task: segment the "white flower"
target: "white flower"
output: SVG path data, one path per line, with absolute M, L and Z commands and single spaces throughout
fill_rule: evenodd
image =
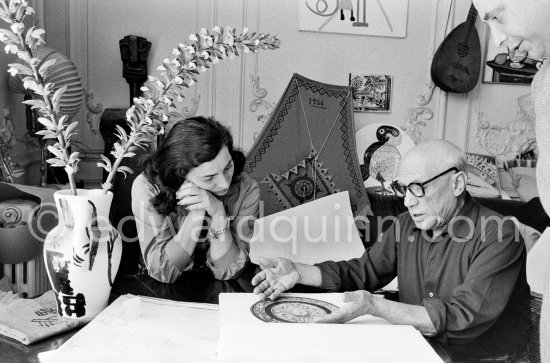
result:
M 24 24 L 19 22 L 15 22 L 10 26 L 13 33 L 17 34 L 21 32 L 25 28 Z
M 179 94 L 178 93 L 177 100 L 179 102 L 183 102 L 184 98 Z
M 183 49 L 187 46 L 183 43 L 179 43 L 178 45 L 178 49 L 179 48 Z
M 163 102 L 168 105 L 171 105 L 172 103 L 171 99 L 167 97 L 164 97 Z
M 215 33 L 220 33 L 221 31 L 219 26 L 215 26 L 212 28 L 212 32 Z
M 32 32 L 31 36 L 36 39 L 41 39 L 41 35 L 45 33 L 44 29 L 36 29 Z
M 247 33 L 249 29 L 246 27 L 245 28 L 244 26 L 243 31 L 242 35 L 248 34 Z
M 177 76 L 174 79 L 174 83 L 177 84 L 181 84 L 183 83 L 183 79 L 181 77 Z
M 175 66 L 178 67 L 182 66 L 181 65 L 181 64 L 177 59 L 173 59 L 170 63 Z
M 129 121 L 131 121 L 131 117 L 133 116 L 135 109 L 135 105 L 132 105 L 126 112 L 126 119 Z
M 162 116 L 162 120 L 164 121 L 168 121 L 168 117 L 167 115 L 163 113 Z M 163 131 L 164 131 L 164 129 L 160 129 Z
M 31 14 L 35 13 L 34 9 L 30 7 L 27 7 L 25 11 L 25 14 L 28 15 L 33 15 Z
M 199 34 L 204 37 L 208 35 L 208 33 L 206 29 L 205 28 L 201 28 Z
M 189 34 L 189 40 L 195 42 L 198 40 L 197 36 L 195 34 L 191 34 L 190 36 Z
M 175 48 L 173 48 L 172 53 L 174 56 L 178 56 L 182 53 L 181 52 L 179 49 Z
M 234 38 L 230 28 L 226 28 L 225 30 L 224 28 L 224 32 L 222 36 L 222 42 L 230 46 L 233 46 L 234 42 Z
M 192 79 L 190 79 L 189 82 L 190 83 L 187 85 L 192 86 L 195 84 L 195 81 Z
M 8 39 L 6 35 L 2 33 L 0 33 L 0 42 L 4 42 L 4 44 L 7 40 Z
M 256 45 L 258 45 L 260 43 L 259 40 L 260 39 L 256 39 L 254 43 Z
M 193 46 L 190 46 L 185 49 L 191 54 L 194 54 L 195 52 L 195 50 Z
M 159 65 L 157 68 L 157 70 L 162 71 L 166 71 L 166 69 L 163 65 Z
M 14 68 L 9 68 L 8 73 L 11 73 L 9 74 L 13 77 L 17 74 L 19 73 L 18 69 Z
M 168 58 L 164 58 L 163 61 L 163 63 L 170 63 L 170 60 Z
M 140 87 L 140 89 L 142 92 L 146 92 L 150 90 L 148 87 L 144 86 Z
M 249 53 L 249 51 L 250 51 L 248 47 L 244 47 L 244 53 Z
M 18 49 L 17 45 L 13 44 L 7 44 L 4 49 L 6 53 L 10 53 L 17 54 L 18 50 Z
M 204 51 L 200 53 L 200 56 L 205 59 L 209 59 L 209 55 L 208 52 Z
M 196 64 L 193 62 L 189 62 L 187 65 L 190 70 L 196 69 Z
M 218 58 L 214 56 L 211 60 L 213 64 L 215 64 L 219 63 L 219 58 Z

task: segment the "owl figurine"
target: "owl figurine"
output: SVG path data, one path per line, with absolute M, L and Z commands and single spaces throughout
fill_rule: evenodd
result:
M 376 133 L 377 141 L 370 145 L 364 153 L 364 169 L 363 180 L 365 180 L 370 176 L 372 176 L 382 183 L 385 181 L 391 181 L 396 175 L 401 159 L 401 155 L 397 147 L 402 143 L 402 136 L 398 128 L 387 125 L 383 125 L 378 128 Z

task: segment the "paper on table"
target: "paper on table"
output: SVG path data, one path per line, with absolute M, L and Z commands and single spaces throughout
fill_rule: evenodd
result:
M 110 362 L 117 363 L 129 361 L 134 362 L 216 362 L 219 336 L 219 314 L 217 305 L 178 302 L 160 299 L 124 295 L 120 297 L 102 312 L 85 327 L 55 351 L 39 355 L 41 362 Z
M 367 316 L 360 317 L 347 324 L 303 324 L 265 323 L 252 315 L 250 308 L 258 299 L 257 295 L 251 294 L 220 294 L 220 318 L 221 332 L 219 352 L 219 362 L 323 362 L 350 362 L 354 361 L 383 362 L 417 362 L 421 363 L 442 362 L 439 357 L 418 331 L 411 326 L 401 325 L 392 325 L 383 319 Z M 319 299 L 342 307 L 342 294 L 285 294 L 285 296 L 300 296 Z
M 355 224 L 350 205 L 349 195 L 346 191 L 327 196 L 256 220 L 254 227 L 254 235 L 250 242 L 250 257 L 253 263 L 258 263 L 258 257 L 284 257 L 297 262 L 311 264 L 329 260 L 347 260 L 353 258 L 360 257 L 365 250 Z

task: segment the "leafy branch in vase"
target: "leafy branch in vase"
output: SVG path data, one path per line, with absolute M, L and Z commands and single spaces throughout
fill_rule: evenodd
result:
M 133 157 L 137 148 L 145 148 L 157 136 L 164 133 L 164 124 L 171 115 L 179 114 L 174 103 L 183 101 L 185 89 L 194 85 L 198 80 L 199 74 L 225 58 L 232 59 L 242 53 L 255 53 L 261 50 L 274 50 L 280 47 L 280 40 L 274 35 L 250 32 L 245 28 L 239 35 L 233 28 L 216 26 L 210 30 L 202 29 L 198 34 L 191 34 L 186 42 L 178 44 L 172 51 L 172 57 L 164 59 L 162 64 L 157 69 L 160 73 L 160 78 L 150 76 L 146 85 L 141 88 L 142 96 L 134 98 L 133 104 L 126 113 L 130 134 L 124 128 L 117 126 L 118 141 L 111 152 L 115 159 L 114 164 L 104 155 L 98 165 L 109 173 L 102 187 L 105 194 L 111 187 L 116 172 L 132 173 L 132 169 L 120 165 L 124 158 Z M 10 0 L 8 5 L 5 0 L 0 0 L 0 18 L 9 24 L 11 29 L 0 29 L 0 41 L 6 43 L 5 52 L 16 54 L 26 65 L 15 63 L 10 65 L 9 71 L 14 76 L 21 74 L 25 88 L 33 91 L 39 98 L 23 102 L 38 110 L 40 116 L 38 120 L 46 129 L 39 132 L 44 138 L 58 140 L 55 144 L 47 147 L 54 157 L 46 161 L 53 166 L 64 167 L 68 175 L 71 188 L 76 196 L 74 184 L 74 173 L 78 170 L 79 152 L 69 153 L 70 141 L 78 122 L 67 124 L 67 117 L 59 113 L 59 100 L 65 91 L 65 87 L 57 88 L 51 83 L 44 83 L 44 75 L 55 61 L 47 61 L 38 68 L 39 60 L 33 57 L 33 51 L 44 42 L 42 38 L 44 31 L 33 26 L 27 30 L 22 19 L 27 15 L 33 14 L 34 10 L 23 0 Z
M 68 125 L 68 116 L 60 113 L 60 98 L 66 90 L 66 86 L 56 88 L 53 83 L 45 83 L 45 77 L 49 68 L 55 64 L 55 60 L 51 59 L 40 64 L 40 60 L 34 54 L 38 46 L 45 43 L 43 39 L 44 30 L 32 25 L 28 30 L 23 22 L 25 17 L 34 13 L 34 9 L 28 6 L 27 2 L 23 0 L 10 0 L 9 4 L 4 0 L 0 0 L 0 19 L 9 24 L 11 29 L 0 29 L 0 41 L 6 44 L 5 51 L 15 55 L 26 64 L 16 63 L 10 63 L 8 72 L 14 77 L 19 75 L 22 79 L 24 88 L 33 91 L 37 98 L 22 102 L 30 106 L 34 109 L 37 109 L 40 116 L 37 120 L 46 128 L 36 133 L 47 139 L 53 139 L 57 141 L 53 144 L 48 146 L 48 150 L 55 156 L 46 161 L 53 166 L 63 167 L 68 175 L 71 190 L 76 196 L 76 189 L 74 179 L 74 174 L 78 170 L 79 152 L 69 153 L 70 139 L 75 133 L 76 121 Z

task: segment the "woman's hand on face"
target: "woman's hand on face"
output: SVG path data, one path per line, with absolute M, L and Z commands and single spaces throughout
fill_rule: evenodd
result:
M 187 210 L 193 211 L 194 210 L 204 210 L 212 217 L 220 213 L 224 210 L 222 202 L 210 192 L 197 186 L 197 185 L 189 181 L 185 181 L 176 193 L 176 197 L 178 205 L 185 206 Z

